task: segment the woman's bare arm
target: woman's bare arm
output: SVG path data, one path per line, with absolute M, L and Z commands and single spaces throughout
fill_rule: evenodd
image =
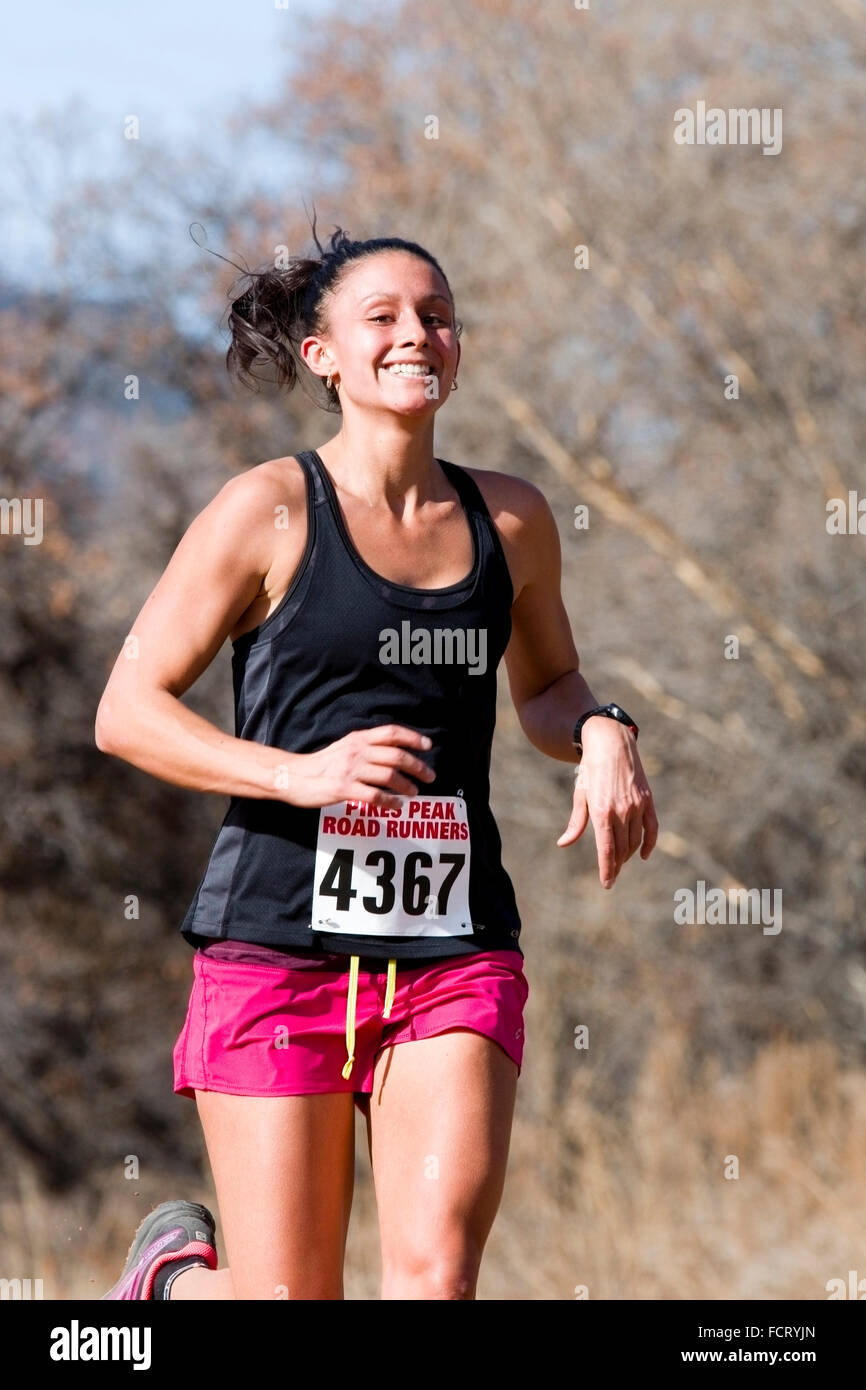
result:
M 511 693 L 522 729 L 534 746 L 557 760 L 574 762 L 577 756 L 571 740 L 576 718 L 599 703 L 579 670 L 579 659 L 561 592 L 561 550 L 557 524 L 541 491 L 522 481 L 511 483 L 506 534 L 521 580 L 512 609 L 512 633 L 505 657 Z M 611 887 L 625 862 L 638 850 L 645 860 L 657 842 L 658 826 L 652 795 L 631 733 L 621 724 L 596 715 L 585 722 L 582 734 L 583 753 L 569 823 L 556 843 L 562 848 L 578 840 L 591 820 L 596 838 L 600 880 L 605 887 Z
M 192 522 L 135 621 L 117 659 L 97 711 L 95 733 L 97 746 L 164 780 L 192 789 L 230 795 L 286 799 L 276 773 L 299 755 L 231 736 L 185 706 L 180 698 L 211 663 L 252 602 L 272 564 L 276 542 L 290 550 L 280 561 L 296 569 L 306 542 L 305 484 L 301 470 L 288 470 L 280 480 L 263 465 L 229 481 Z M 275 505 L 288 505 L 289 527 L 278 532 L 274 528 Z

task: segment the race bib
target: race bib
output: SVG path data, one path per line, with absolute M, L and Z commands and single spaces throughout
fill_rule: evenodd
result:
M 311 923 L 314 930 L 355 935 L 398 936 L 458 936 L 472 933 L 469 905 L 470 837 L 465 799 L 459 796 L 404 797 L 400 809 L 390 810 L 363 802 L 343 801 L 320 808 Z

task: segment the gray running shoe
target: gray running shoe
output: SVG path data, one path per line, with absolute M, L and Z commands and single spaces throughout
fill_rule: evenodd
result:
M 198 1257 L 198 1262 L 211 1270 L 217 1267 L 218 1260 L 215 1244 L 215 1228 L 213 1216 L 204 1206 L 180 1200 L 161 1203 L 142 1221 L 134 1236 L 120 1280 L 103 1296 L 101 1300 L 152 1300 L 154 1278 L 163 1264 L 183 1258 Z

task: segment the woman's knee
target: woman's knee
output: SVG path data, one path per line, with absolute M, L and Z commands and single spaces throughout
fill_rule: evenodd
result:
M 469 1300 L 474 1299 L 480 1267 L 482 1252 L 474 1241 L 464 1238 L 444 1243 L 440 1237 L 426 1245 L 418 1242 L 382 1258 L 382 1299 Z

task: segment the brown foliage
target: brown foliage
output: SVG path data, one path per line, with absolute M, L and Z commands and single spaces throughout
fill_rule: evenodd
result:
M 601 699 L 619 698 L 636 717 L 664 832 L 651 862 L 629 864 L 612 895 L 599 890 L 590 838 L 563 854 L 553 844 L 567 820 L 572 772 L 527 745 L 503 689 L 494 765 L 494 804 L 522 912 L 531 998 L 510 1185 L 493 1241 L 486 1296 L 569 1297 L 574 1283 L 606 1297 L 818 1296 L 851 1255 L 838 1229 L 863 1196 L 852 1136 L 862 1134 L 864 977 L 859 907 L 864 887 L 863 537 L 827 534 L 825 505 L 864 481 L 863 184 L 858 94 L 865 30 L 848 4 L 637 2 L 618 14 L 496 0 L 468 6 L 446 0 L 321 19 L 277 103 L 241 112 L 220 149 L 142 151 L 134 179 L 88 190 L 110 304 L 86 302 L 67 246 L 63 292 L 5 297 L 0 314 L 0 422 L 4 494 L 45 498 L 44 544 L 2 537 L 3 838 L 0 1035 L 7 1064 L 0 1127 L 15 1170 L 94 1202 L 126 1153 L 140 1154 L 156 1201 L 168 1175 L 201 1171 L 195 1117 L 170 1094 L 170 1050 L 188 991 L 189 951 L 175 933 L 223 809 L 99 754 L 92 739 L 96 703 L 123 637 L 190 519 L 232 472 L 329 437 L 335 427 L 301 397 L 249 396 L 225 380 L 222 343 L 181 332 L 174 312 L 184 296 L 217 323 L 236 272 L 202 253 L 184 263 L 163 254 L 197 217 L 221 252 L 259 266 L 281 245 L 309 250 L 302 198 L 314 197 L 321 227 L 420 240 L 445 266 L 465 325 L 459 390 L 440 415 L 437 453 L 457 462 L 523 474 L 543 488 L 561 525 L 565 594 L 586 676 Z M 784 928 L 675 926 L 672 894 L 698 880 L 783 890 Z M 673 111 L 696 103 L 784 109 L 784 149 L 676 146 Z M 263 132 L 292 176 L 282 197 L 237 198 L 232 189 L 233 142 Z M 186 698 L 213 721 L 231 727 L 230 680 L 225 652 Z M 113 204 L 138 219 L 141 257 L 134 273 L 107 233 Z M 749 1180 L 722 1183 L 721 1159 L 736 1151 Z M 775 1262 L 762 1260 L 762 1229 L 777 1233 Z M 590 1025 L 591 1050 L 573 1049 L 576 1024 Z M 589 505 L 589 529 L 572 526 L 575 504 Z M 140 400 L 123 397 L 128 374 L 141 380 Z M 739 400 L 724 399 L 727 374 L 739 377 Z M 739 660 L 723 658 L 728 635 L 740 638 Z M 124 917 L 128 894 L 140 899 L 140 919 Z

